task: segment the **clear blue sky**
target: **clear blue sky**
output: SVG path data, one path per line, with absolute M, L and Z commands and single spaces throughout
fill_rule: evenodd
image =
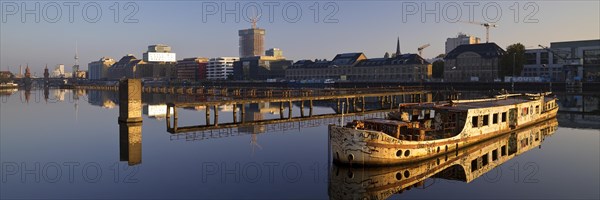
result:
M 18 71 L 18 66 L 27 64 L 40 76 L 45 63 L 52 69 L 56 64 L 74 65 L 75 44 L 77 40 L 81 69 L 87 69 L 87 63 L 106 56 L 118 59 L 130 52 L 140 58 L 148 45 L 159 43 L 171 45 L 178 59 L 199 56 L 203 57 L 238 56 L 238 30 L 250 27 L 250 23 L 244 20 L 244 8 L 248 8 L 248 15 L 254 15 L 252 5 L 259 5 L 262 10 L 258 27 L 266 29 L 266 48 L 276 47 L 283 50 L 285 56 L 291 59 L 330 59 L 338 53 L 349 52 L 364 52 L 369 58 L 382 57 L 385 52 L 395 52 L 396 39 L 399 35 L 403 53 L 416 53 L 419 46 L 428 43 L 432 45 L 424 51 L 424 57 L 429 58 L 444 52 L 445 38 L 456 36 L 459 31 L 477 36 L 485 41 L 485 29 L 480 26 L 455 21 L 468 21 L 470 14 L 475 21 L 496 23 L 500 27 L 491 29 L 491 40 L 504 48 L 510 44 L 519 42 L 528 47 L 559 41 L 600 39 L 600 1 L 538 1 L 528 4 L 521 1 L 484 1 L 472 6 L 466 5 L 464 1 L 336 1 L 328 5 L 328 1 L 307 1 L 281 2 L 273 7 L 274 15 L 269 15 L 269 5 L 277 1 L 137 1 L 125 8 L 127 1 L 111 1 L 80 2 L 74 9 L 73 22 L 69 22 L 69 6 L 60 1 L 3 1 L 0 13 L 0 70 Z M 240 6 L 239 10 L 234 12 L 240 15 L 241 20 L 237 23 L 233 14 L 227 14 L 225 20 L 221 20 L 221 12 L 226 12 L 223 4 L 231 11 L 237 2 Z M 24 9 L 33 10 L 36 2 L 41 6 L 36 12 L 41 22 L 35 23 L 35 14 L 26 14 L 24 23 L 21 16 Z M 139 10 L 131 18 L 139 21 L 132 23 L 122 23 L 135 7 Z M 440 21 L 436 22 L 434 14 L 427 14 L 423 21 L 421 15 L 425 8 L 440 16 Z M 324 23 L 325 17 L 337 8 L 330 23 Z M 118 24 L 115 20 L 115 2 L 119 6 Z M 318 3 L 319 17 L 315 23 L 315 3 Z M 95 23 L 87 22 L 95 20 L 97 8 L 102 12 Z M 501 16 L 496 16 L 496 5 L 502 11 Z M 62 14 L 57 16 L 57 4 Z M 211 12 L 216 4 L 216 15 Z M 518 9 L 518 18 L 515 22 L 515 14 Z M 298 7 L 302 16 L 297 16 Z M 436 2 L 440 8 L 435 9 Z

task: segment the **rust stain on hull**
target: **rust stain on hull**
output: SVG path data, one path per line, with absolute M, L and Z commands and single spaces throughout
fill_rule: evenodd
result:
M 456 152 L 460 149 L 489 139 L 494 138 L 509 132 L 521 130 L 539 122 L 555 117 L 558 109 L 555 105 L 555 97 L 549 100 L 543 98 L 520 102 L 518 104 L 498 106 L 490 108 L 474 108 L 465 110 L 467 119 L 464 126 L 460 132 L 452 137 L 440 139 L 413 141 L 399 139 L 383 132 L 374 130 L 369 130 L 333 125 L 329 126 L 329 137 L 334 162 L 343 164 L 360 165 L 392 165 L 422 161 L 446 153 Z M 500 119 L 496 117 L 496 122 L 493 124 L 488 121 L 488 125 L 476 127 L 471 127 L 471 124 L 478 124 L 470 121 L 473 116 L 486 116 L 490 117 L 495 113 L 497 117 L 499 113 L 506 112 L 510 109 L 516 110 L 513 123 L 506 120 L 500 123 Z

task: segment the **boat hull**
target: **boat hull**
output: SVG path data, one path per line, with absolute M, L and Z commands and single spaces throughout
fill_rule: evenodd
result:
M 363 130 L 333 125 L 329 125 L 329 137 L 333 161 L 339 164 L 379 166 L 403 164 L 421 161 L 446 153 L 455 152 L 460 149 L 501 135 L 509 132 L 516 131 L 551 118 L 556 116 L 558 108 L 548 111 L 540 115 L 534 120 L 520 124 L 513 129 L 505 130 L 492 131 L 474 136 L 462 133 L 450 138 L 425 141 L 410 141 L 398 139 L 381 132 L 368 130 Z

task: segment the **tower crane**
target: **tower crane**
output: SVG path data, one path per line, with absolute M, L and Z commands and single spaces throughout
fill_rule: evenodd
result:
M 576 57 L 571 54 L 570 53 L 568 57 L 566 57 L 560 54 L 556 51 L 542 45 L 537 45 L 541 48 L 553 54 L 553 56 L 556 56 L 564 61 L 566 64 L 563 65 L 563 70 L 565 70 L 565 77 L 566 81 L 571 81 L 575 80 L 576 82 L 580 82 L 580 80 L 583 76 L 583 66 L 581 65 L 582 61 L 581 59 Z
M 430 46 L 429 42 L 428 44 L 423 45 L 419 47 L 418 46 L 418 50 L 419 56 L 422 56 L 422 50 Z
M 490 42 L 489 41 L 489 31 L 490 27 L 496 28 L 497 26 L 498 28 L 498 25 L 491 23 L 477 22 L 467 21 L 463 21 L 461 22 L 472 24 L 483 26 L 486 28 L 486 43 Z
M 560 54 L 554 50 L 551 49 L 547 47 L 542 45 L 537 45 L 541 48 L 553 54 L 553 55 L 558 57 L 569 64 L 577 64 L 579 63 L 575 63 L 579 60 L 578 58 L 574 58 L 570 56 L 568 58 Z

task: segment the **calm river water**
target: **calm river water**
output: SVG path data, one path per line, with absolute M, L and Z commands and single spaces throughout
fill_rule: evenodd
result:
M 476 199 L 521 198 L 600 199 L 600 117 L 575 113 L 560 113 L 556 124 L 548 123 L 539 129 L 550 130 L 540 139 L 521 146 L 518 152 L 490 166 L 484 172 L 454 173 L 450 165 L 444 167 L 444 163 L 454 160 L 469 160 L 480 149 L 472 149 L 472 153 L 463 152 L 426 163 L 382 169 L 339 167 L 329 163 L 327 123 L 336 123 L 338 119 L 330 119 L 226 129 L 221 131 L 186 133 L 174 135 L 166 131 L 164 102 L 175 101 L 177 97 L 154 95 L 143 95 L 143 121 L 141 125 L 121 126 L 117 123 L 118 113 L 117 94 L 111 92 L 61 90 L 4 92 L 1 97 L 0 129 L 1 199 L 42 198 L 62 199 L 73 198 L 136 198 L 151 199 L 220 198 L 235 199 L 258 198 L 288 199 L 409 198 L 459 198 Z M 561 110 L 580 111 L 598 111 L 599 96 L 560 96 Z M 246 107 L 248 120 L 279 118 L 279 107 L 266 104 Z M 204 124 L 204 107 L 179 109 L 179 125 Z M 413 172 L 408 176 L 424 179 L 419 184 L 394 182 L 405 178 L 402 172 L 409 169 Z M 230 120 L 231 108 L 223 107 L 220 111 L 220 122 Z M 314 113 L 334 113 L 331 106 L 317 104 Z M 443 166 L 443 173 L 431 174 L 432 166 Z M 484 144 L 479 147 L 482 151 L 489 147 Z

